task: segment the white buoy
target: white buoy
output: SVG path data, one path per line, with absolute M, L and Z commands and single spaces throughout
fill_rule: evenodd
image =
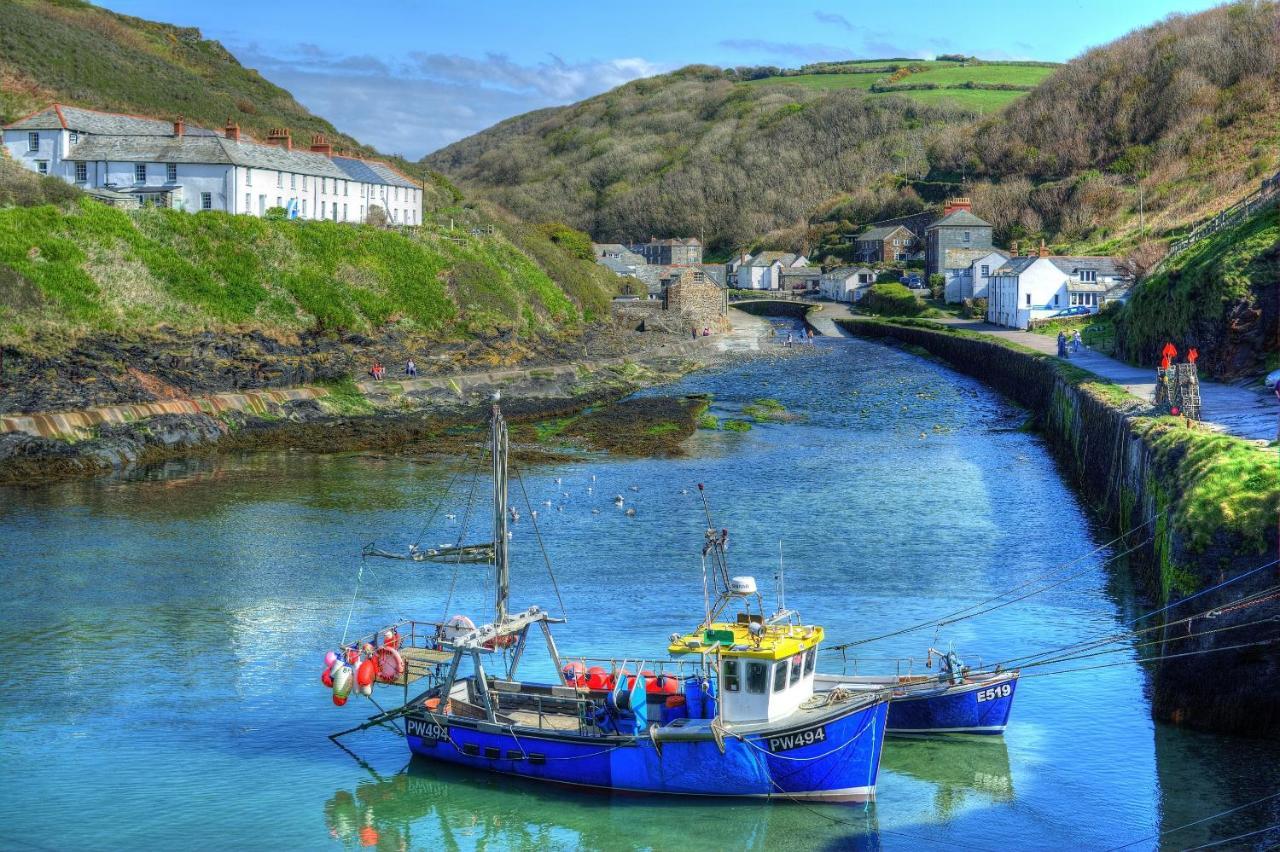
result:
M 638 492 L 639 490 L 638 486 L 634 485 L 632 485 L 629 490 L 630 490 L 634 492 Z

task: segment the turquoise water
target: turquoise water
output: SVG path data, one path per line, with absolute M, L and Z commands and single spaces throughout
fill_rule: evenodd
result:
M 729 849 L 1105 848 L 1136 841 L 1280 790 L 1280 746 L 1175 730 L 1150 721 L 1144 672 L 1127 650 L 1116 667 L 1023 681 L 1005 738 L 888 743 L 876 803 L 868 807 L 668 800 L 580 793 L 410 762 L 402 741 L 384 730 L 355 734 L 344 740 L 358 758 L 333 746 L 325 735 L 360 722 L 372 708 L 361 700 L 336 709 L 319 681 L 324 650 L 340 640 L 351 608 L 353 633 L 401 616 L 486 615 L 492 603 L 482 573 L 463 567 L 446 610 L 452 568 L 366 562 L 352 609 L 363 543 L 404 547 L 459 464 L 390 457 L 277 453 L 175 464 L 120 479 L 0 491 L 1 637 L 13 656 L 3 672 L 0 735 L 5 811 L 0 847 L 21 849 L 284 848 L 474 849 L 478 848 Z M 715 414 L 731 417 L 755 397 L 776 398 L 800 418 L 739 434 L 699 432 L 687 458 L 668 460 L 583 459 L 523 472 L 570 620 L 557 633 L 564 653 L 630 656 L 660 654 L 670 633 L 695 625 L 703 606 L 698 556 L 703 526 L 695 485 L 706 483 L 718 525 L 730 528 L 732 567 L 770 589 L 782 538 L 790 606 L 826 627 L 829 642 L 875 635 L 974 603 L 1092 551 L 1108 539 L 1066 486 L 1038 436 L 1017 430 L 1026 414 L 969 379 L 909 354 L 862 342 L 830 340 L 795 358 L 761 360 L 685 378 L 677 390 L 715 393 Z M 998 660 L 1113 629 L 1147 606 L 1104 567 L 1105 549 L 1079 563 L 1084 576 L 1041 596 L 944 629 L 899 637 L 868 647 L 867 656 L 922 660 L 926 646 L 952 642 L 967 661 Z M 558 608 L 526 512 L 513 535 L 513 605 Z M 1280 822 L 1275 802 L 1169 835 L 1160 846 L 1180 849 Z M 424 544 L 455 540 L 464 500 L 448 498 Z M 612 506 L 618 492 L 637 510 L 632 518 Z M 533 656 L 524 673 L 549 672 L 545 658 Z M 1275 834 L 1245 840 L 1263 849 Z

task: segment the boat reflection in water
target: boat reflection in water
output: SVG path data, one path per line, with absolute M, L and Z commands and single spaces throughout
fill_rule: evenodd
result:
M 971 736 L 940 739 L 894 739 L 883 751 L 881 765 L 884 770 L 934 785 L 936 789 L 935 803 L 939 817 L 950 818 L 958 808 L 976 796 L 988 802 L 1008 802 L 1013 800 L 1014 794 L 1008 750 L 1002 738 Z
M 348 849 L 365 848 L 401 852 L 429 843 L 436 848 L 712 848 L 766 850 L 792 846 L 798 836 L 818 847 L 878 852 L 881 848 L 874 805 L 795 804 L 751 801 L 710 803 L 676 797 L 651 797 L 576 790 L 514 777 L 485 774 L 417 757 L 401 773 L 377 778 L 335 792 L 324 805 L 324 820 L 330 837 Z

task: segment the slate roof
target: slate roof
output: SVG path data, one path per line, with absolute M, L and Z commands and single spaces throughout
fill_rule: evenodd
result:
M 220 136 L 176 137 L 169 134 L 134 136 L 89 136 L 70 148 L 67 159 L 89 161 L 195 163 L 224 164 L 284 171 L 324 177 L 347 178 L 348 174 L 323 155 L 308 151 L 292 150 L 250 141 L 233 141 Z
M 871 228 L 857 235 L 855 239 L 858 241 L 882 241 L 888 238 L 895 232 L 899 230 L 904 230 L 914 238 L 914 234 L 908 229 L 900 225 L 891 225 Z
M 994 252 L 1001 254 L 1007 259 L 1009 254 L 990 248 L 983 248 L 979 249 L 945 249 L 942 268 L 949 269 L 967 268 L 976 261 L 988 256 Z
M 780 270 L 780 276 L 784 278 L 791 277 L 800 277 L 804 278 L 817 277 L 820 275 L 820 269 L 813 267 L 786 267 Z
M 991 223 L 985 221 L 966 210 L 954 210 L 954 211 L 929 225 L 925 230 L 931 230 L 941 227 L 992 227 Z
M 1076 276 L 1080 270 L 1095 270 L 1099 277 L 1127 277 L 1127 273 L 1119 266 L 1115 258 L 1104 256 L 1086 256 L 1082 257 L 1062 256 L 1048 256 L 1042 259 L 1048 260 L 1065 275 Z M 1038 255 L 1008 258 L 1010 259 L 992 274 L 1007 275 L 1019 275 L 1036 261 L 1041 259 Z
M 860 273 L 869 273 L 876 276 L 875 270 L 865 266 L 845 266 L 832 269 L 822 274 L 825 276 L 831 276 L 838 279 L 844 279 Z
M 797 260 L 799 256 L 793 253 L 777 251 L 763 251 L 753 257 L 747 265 L 754 267 L 765 267 L 770 266 L 775 262 L 780 262 L 785 266 L 789 266 Z
M 710 263 L 703 263 L 701 268 L 705 276 L 714 281 L 721 286 L 725 285 L 727 277 L 727 268 L 726 264 Z
M 24 117 L 6 126 L 5 129 L 19 130 L 70 129 L 92 134 L 113 135 L 172 135 L 173 122 L 147 117 L 105 112 L 51 103 L 49 107 Z M 195 125 L 185 124 L 185 134 L 193 136 L 215 136 L 215 132 Z

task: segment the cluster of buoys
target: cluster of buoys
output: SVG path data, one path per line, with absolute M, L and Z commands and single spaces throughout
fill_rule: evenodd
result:
M 679 676 L 663 673 L 656 673 L 650 670 L 642 670 L 638 675 L 630 673 L 626 668 L 611 672 L 599 666 L 585 667 L 582 662 L 568 662 L 563 666 L 562 675 L 566 684 L 597 691 L 612 691 L 621 683 L 625 682 L 627 690 L 634 689 L 637 677 L 643 678 L 646 693 L 671 695 L 681 692 L 681 682 Z
M 344 706 L 353 690 L 367 697 L 371 696 L 375 680 L 386 682 L 397 682 L 405 670 L 405 663 L 398 650 L 402 642 L 401 637 L 393 630 L 387 630 L 382 638 L 383 645 L 375 649 L 371 643 L 365 643 L 362 647 L 350 646 L 343 649 L 341 654 L 330 650 L 325 656 L 325 666 L 321 676 L 322 685 L 332 690 L 332 701 L 337 706 Z

